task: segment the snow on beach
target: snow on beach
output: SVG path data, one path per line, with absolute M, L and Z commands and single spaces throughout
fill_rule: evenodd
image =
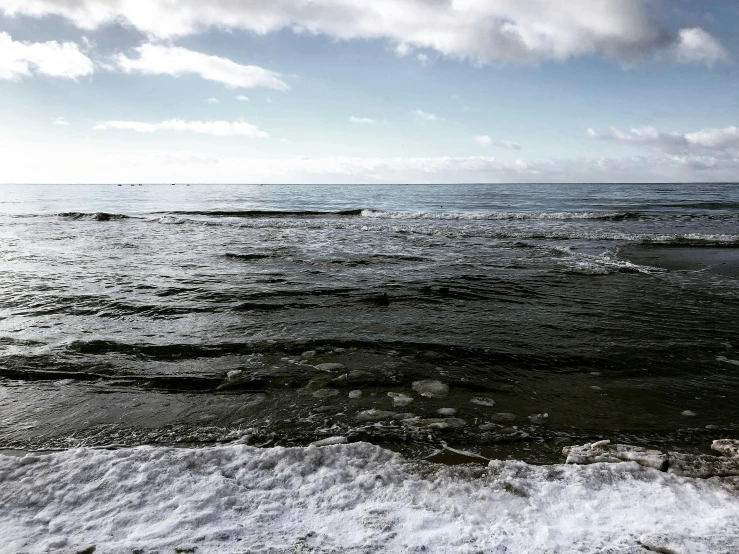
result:
M 588 553 L 644 553 L 637 540 L 683 543 L 679 535 L 708 536 L 739 534 L 739 498 L 716 482 L 672 475 L 629 462 L 612 464 L 533 466 L 517 461 L 495 461 L 488 467 L 452 467 L 405 461 L 401 456 L 366 442 L 302 448 L 256 448 L 240 444 L 194 449 L 142 447 L 111 450 L 83 448 L 41 455 L 0 456 L 0 552 L 80 552 L 95 546 L 95 552 L 397 552 Z M 650 532 L 669 536 L 642 537 Z

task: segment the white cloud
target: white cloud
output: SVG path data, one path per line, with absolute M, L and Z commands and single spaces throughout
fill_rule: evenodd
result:
M 243 102 L 245 102 L 249 101 L 249 98 L 243 95 L 238 95 L 237 97 L 236 95 L 236 100 Z
M 424 121 L 440 121 L 441 119 L 432 113 L 426 112 L 420 109 L 418 109 L 413 112 L 417 119 Z
M 424 66 L 428 65 L 429 61 L 429 57 L 427 55 L 423 53 L 419 53 L 417 56 L 417 60 Z
M 667 155 L 659 153 L 640 156 L 503 161 L 491 156 L 454 157 L 384 158 L 338 157 L 263 159 L 246 156 L 227 156 L 211 152 L 161 150 L 149 147 L 105 147 L 101 141 L 97 144 L 31 142 L 0 136 L 0 166 L 3 170 L 0 180 L 4 182 L 29 183 L 91 183 L 110 182 L 111 175 L 122 182 L 283 183 L 431 183 L 498 182 L 666 182 L 733 181 L 739 172 L 739 157 L 732 158 L 707 155 Z
M 375 119 L 363 117 L 356 117 L 352 116 L 348 119 L 351 123 L 360 124 L 370 125 L 374 125 L 378 122 Z
M 132 121 L 109 121 L 96 124 L 93 128 L 97 130 L 117 129 L 130 130 L 140 133 L 152 133 L 163 130 L 182 132 L 189 132 L 219 136 L 241 136 L 265 138 L 269 135 L 254 125 L 244 122 L 210 121 L 188 121 L 174 119 L 156 123 L 151 123 Z
M 732 126 L 724 128 L 709 128 L 687 133 L 669 132 L 659 132 L 656 128 L 650 126 L 639 128 L 633 128 L 627 131 L 623 131 L 612 127 L 607 133 L 601 134 L 592 129 L 588 129 L 588 135 L 595 140 L 611 141 L 623 144 L 642 146 L 664 153 L 689 155 L 702 154 L 739 156 L 739 128 Z
M 179 47 L 145 44 L 136 48 L 138 58 L 130 58 L 122 54 L 117 56 L 116 62 L 120 70 L 130 73 L 134 72 L 151 75 L 168 75 L 176 77 L 188 74 L 197 74 L 203 79 L 221 83 L 233 88 L 246 88 L 265 87 L 283 91 L 291 88 L 280 77 L 278 73 L 256 66 L 238 64 L 229 59 L 205 54 Z
M 37 74 L 72 79 L 94 74 L 94 64 L 80 49 L 76 43 L 70 42 L 59 43 L 55 41 L 36 43 L 14 41 L 8 33 L 0 32 L 0 79 L 13 80 Z
M 206 103 L 211 104 L 216 104 L 220 102 L 220 100 L 214 97 L 209 97 L 211 98 L 206 99 Z
M 63 117 L 57 117 L 52 120 L 54 124 L 58 125 L 67 126 L 71 124 Z
M 444 55 L 486 63 L 497 61 L 515 61 L 534 62 L 544 60 L 564 61 L 571 58 L 596 54 L 627 60 L 647 56 L 672 47 L 693 52 L 683 59 L 710 61 L 715 56 L 709 53 L 695 57 L 700 49 L 691 43 L 691 36 L 675 35 L 660 25 L 652 13 L 660 4 L 647 0 L 528 0 L 524 2 L 509 0 L 376 0 L 369 2 L 354 2 L 347 0 L 313 0 L 309 2 L 290 0 L 272 0 L 268 2 L 224 0 L 50 0 L 2 0 L 0 11 L 10 15 L 23 14 L 38 17 L 54 13 L 69 19 L 82 29 L 94 29 L 103 25 L 123 22 L 152 37 L 167 39 L 202 32 L 208 29 L 245 29 L 261 35 L 289 28 L 297 33 L 319 34 L 342 40 L 357 39 L 383 39 L 389 41 L 400 55 L 404 55 L 416 48 L 434 50 Z M 705 45 L 704 37 L 697 41 Z
M 484 135 L 474 137 L 475 141 L 482 146 L 495 146 L 510 149 L 519 150 L 523 148 L 519 143 L 511 141 L 503 140 L 495 140 L 490 137 L 491 136 Z
M 720 61 L 728 61 L 729 55 L 719 41 L 702 29 L 698 27 L 680 30 L 678 40 L 675 46 L 675 57 L 678 62 L 684 64 L 703 64 L 711 66 Z

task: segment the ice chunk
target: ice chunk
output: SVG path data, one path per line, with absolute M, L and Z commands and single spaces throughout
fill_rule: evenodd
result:
M 624 461 L 634 461 L 640 465 L 666 471 L 669 465 L 668 456 L 657 450 L 650 450 L 639 447 L 617 444 L 612 446 L 609 441 L 603 440 L 579 446 L 572 446 L 564 447 L 562 453 L 567 456 L 565 464 L 587 464 L 603 462 L 614 463 Z
M 437 413 L 443 416 L 452 416 L 456 415 L 457 410 L 454 408 L 441 408 L 437 410 Z
M 545 413 L 541 414 L 533 414 L 529 416 L 528 417 L 528 418 L 532 423 L 537 425 L 545 423 L 548 418 L 548 413 Z
M 739 476 L 739 458 L 730 458 L 717 456 L 701 455 L 692 455 L 673 452 L 669 452 L 669 472 L 679 475 L 699 478 Z
M 731 439 L 722 439 L 713 441 L 711 448 L 714 450 L 719 452 L 725 456 L 733 458 L 739 458 L 739 440 Z
M 392 418 L 397 414 L 389 411 L 378 410 L 373 408 L 374 409 L 365 410 L 360 412 L 356 415 L 356 419 L 360 421 L 365 421 L 370 422 L 379 421 Z
M 227 379 L 229 380 L 233 380 L 241 378 L 243 375 L 243 371 L 241 370 L 232 370 L 227 372 Z
M 681 415 L 690 417 L 698 415 L 696 413 L 690 410 L 685 410 L 681 412 Z
M 458 418 L 415 418 L 413 419 L 408 419 L 403 421 L 404 424 L 415 428 L 430 429 L 451 429 L 464 427 L 467 423 L 463 420 Z
M 472 403 L 484 406 L 493 407 L 495 404 L 495 400 L 491 398 L 485 397 L 475 397 L 470 400 Z
M 325 389 L 321 389 L 316 391 L 312 393 L 312 396 L 316 398 L 327 398 L 335 396 L 339 394 L 339 391 L 336 389 L 331 389 L 327 388 Z
M 392 392 L 388 392 L 387 395 L 393 399 L 393 406 L 399 407 L 401 406 L 405 406 L 413 402 L 413 398 L 404 394 L 400 393 Z
M 320 447 L 340 444 L 344 444 L 348 442 L 347 438 L 343 436 L 334 436 L 312 442 L 310 446 Z
M 737 554 L 739 550 L 739 535 L 729 536 L 687 536 L 676 534 L 646 534 L 638 538 L 639 543 L 651 551 L 666 554 Z
M 348 397 L 351 399 L 357 399 L 361 397 L 362 395 L 362 391 L 360 390 L 353 390 L 348 393 Z
M 423 380 L 419 381 L 412 382 L 412 389 L 422 396 L 432 398 L 443 398 L 447 396 L 449 392 L 449 387 L 448 385 L 437 380 Z
M 500 412 L 490 415 L 489 418 L 494 422 L 508 422 L 516 420 L 516 415 L 512 413 L 506 412 Z
M 301 358 L 306 359 L 310 359 L 316 356 L 317 352 L 314 350 L 309 350 L 311 351 L 306 351 L 301 354 Z
M 344 365 L 340 363 L 322 363 L 314 366 L 317 369 L 323 371 L 335 371 L 345 369 Z

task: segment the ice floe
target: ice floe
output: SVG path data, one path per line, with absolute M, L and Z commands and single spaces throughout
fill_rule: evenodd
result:
M 437 380 L 420 380 L 412 383 L 412 387 L 419 395 L 430 398 L 443 398 L 447 396 L 449 392 L 449 387 L 448 385 Z
M 393 402 L 393 406 L 398 407 L 405 406 L 413 402 L 413 398 L 407 395 L 400 393 L 392 392 L 388 392 L 387 395 L 391 398 Z
M 319 370 L 328 372 L 332 371 L 336 371 L 340 370 L 345 369 L 344 365 L 340 363 L 322 363 L 320 364 L 316 364 L 314 367 Z
M 566 457 L 566 464 L 588 464 L 605 462 L 610 463 L 626 461 L 633 461 L 640 465 L 683 476 L 699 478 L 739 476 L 739 458 L 704 455 L 698 455 L 675 452 L 664 453 L 660 451 L 634 446 L 618 444 L 610 444 L 610 441 L 604 440 L 579 446 L 568 446 L 563 448 L 563 453 Z
M 739 550 L 739 535 L 729 536 L 688 536 L 676 534 L 645 534 L 638 539 L 641 545 L 651 551 L 666 554 L 737 554 Z
M 725 456 L 735 458 L 739 458 L 739 440 L 733 439 L 721 439 L 713 441 L 711 448 L 714 450 L 719 452 Z
M 460 428 L 465 426 L 466 422 L 459 418 L 449 417 L 451 418 L 417 418 L 407 419 L 402 422 L 406 425 L 415 428 L 430 429 L 439 429 L 439 430 Z
M 407 460 L 392 452 L 364 442 L 303 448 L 257 448 L 239 444 L 200 448 L 137 447 L 112 450 L 81 448 L 24 458 L 0 455 L 0 552 L 16 553 L 92 551 L 110 553 L 194 551 L 198 554 L 221 552 L 279 552 L 415 553 L 565 554 L 638 554 L 644 546 L 657 552 L 735 554 L 739 523 L 739 498 L 714 481 L 693 479 L 644 468 L 635 463 L 535 466 L 518 461 L 494 460 L 489 468 L 470 466 L 451 467 Z
M 495 400 L 491 398 L 483 397 L 474 397 L 469 401 L 472 403 L 484 406 L 492 407 L 495 406 Z

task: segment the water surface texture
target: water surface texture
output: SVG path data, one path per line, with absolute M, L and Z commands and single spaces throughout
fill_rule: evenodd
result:
M 417 457 L 454 462 L 453 450 L 484 457 L 514 457 L 533 462 L 559 461 L 561 446 L 606 437 L 626 443 L 701 452 L 715 437 L 739 438 L 739 185 L 730 184 L 631 185 L 261 186 L 3 186 L 0 194 L 0 449 L 52 449 L 79 445 L 212 444 L 250 434 L 252 445 L 302 445 L 332 435 L 367 441 Z

